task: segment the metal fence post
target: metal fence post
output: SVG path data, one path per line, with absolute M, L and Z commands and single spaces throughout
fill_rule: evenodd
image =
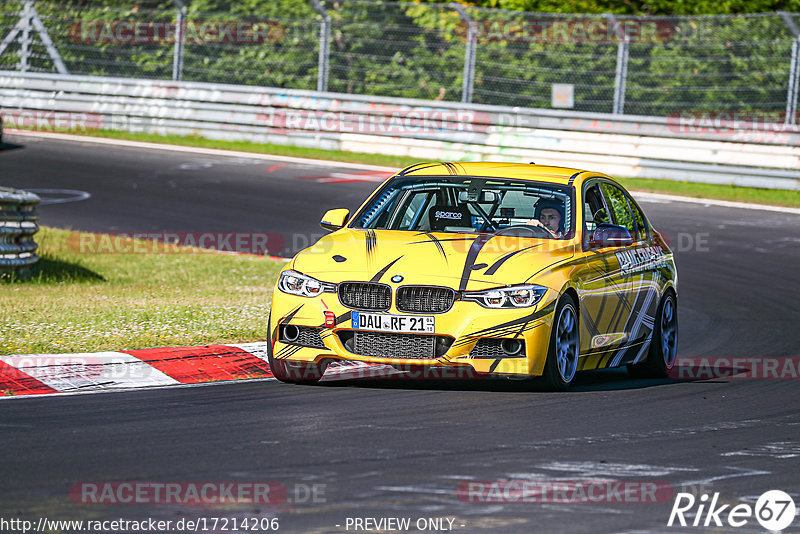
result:
M 175 40 L 173 56 L 172 80 L 178 81 L 182 79 L 183 61 L 183 53 L 185 37 L 186 15 L 187 9 L 181 0 L 172 0 L 177 9 L 175 33 Z
M 616 69 L 612 113 L 615 114 L 624 114 L 625 99 L 629 56 L 629 38 L 626 32 L 621 28 L 616 19 L 612 14 L 604 14 L 608 21 L 614 26 L 614 30 L 620 40 L 617 52 Z
M 30 67 L 30 46 L 32 42 L 32 30 L 37 32 L 57 70 L 61 74 L 69 74 L 67 69 L 58 51 L 55 47 L 44 25 L 35 8 L 33 0 L 25 0 L 19 19 L 16 24 L 0 43 L 0 56 L 20 34 L 20 46 L 18 69 L 25 73 Z
M 18 67 L 21 72 L 27 72 L 30 67 L 30 48 L 32 43 L 31 34 L 32 27 L 31 23 L 33 0 L 24 0 L 22 16 L 22 32 L 20 42 L 19 62 Z
M 792 45 L 786 104 L 786 114 L 784 123 L 788 125 L 797 123 L 798 92 L 800 92 L 800 30 L 786 11 L 780 11 L 779 13 L 785 24 L 794 37 Z
M 322 17 L 320 28 L 318 66 L 318 70 L 317 91 L 324 92 L 328 90 L 329 62 L 330 50 L 331 18 L 319 0 L 311 0 L 314 8 Z
M 462 94 L 461 102 L 465 103 L 471 103 L 473 94 L 476 57 L 477 25 L 461 4 L 455 3 L 449 3 L 451 8 L 457 11 L 461 18 L 468 26 L 463 73 Z
M 29 23 L 32 22 L 33 26 L 38 33 L 39 37 L 45 46 L 47 51 L 57 70 L 61 74 L 69 74 L 69 73 L 59 53 L 48 34 L 47 30 L 38 14 L 32 0 L 31 2 L 29 10 L 31 18 L 29 19 Z
M 629 43 L 626 37 L 618 46 L 617 61 L 615 81 L 615 89 L 614 102 L 612 112 L 614 114 L 624 114 L 624 110 L 626 91 L 627 76 L 628 70 L 629 48 Z
M 793 41 L 792 48 L 787 98 L 785 124 L 797 124 L 797 119 L 798 97 L 800 81 L 800 36 Z

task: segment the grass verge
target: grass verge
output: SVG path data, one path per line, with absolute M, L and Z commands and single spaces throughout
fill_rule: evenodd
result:
M 328 150 L 306 147 L 238 141 L 213 140 L 198 136 L 161 135 L 142 133 L 132 133 L 113 130 L 91 130 L 82 132 L 64 132 L 67 133 L 136 141 L 238 151 L 336 161 L 351 163 L 360 163 L 400 168 L 419 162 L 419 158 Z
M 198 136 L 161 135 L 141 133 L 132 133 L 108 130 L 67 132 L 68 133 L 127 140 L 248 152 L 377 165 L 400 168 L 419 162 L 418 158 L 337 151 L 311 148 L 237 141 L 213 140 Z M 619 178 L 627 187 L 635 191 L 643 191 L 701 198 L 744 202 L 793 207 L 800 207 L 800 195 L 797 191 L 765 189 L 679 181 L 633 178 Z
M 635 178 L 619 178 L 620 182 L 624 184 L 629 190 L 669 194 L 697 198 L 724 200 L 760 204 L 791 207 L 800 207 L 800 195 L 797 191 L 768 189 L 699 183 L 663 180 Z
M 176 247 L 165 253 L 124 254 L 102 253 L 81 253 L 74 245 L 76 232 L 43 227 L 35 238 L 39 244 L 40 260 L 25 278 L 0 276 L 0 354 L 84 352 L 258 341 L 266 339 L 266 326 L 274 283 L 284 263 L 264 257 L 219 254 Z

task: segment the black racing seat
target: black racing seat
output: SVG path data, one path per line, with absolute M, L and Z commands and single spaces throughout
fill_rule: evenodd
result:
M 460 227 L 472 227 L 471 218 L 471 214 L 466 205 L 455 206 L 438 204 L 431 207 L 428 212 L 428 215 L 431 231 L 442 231 L 447 227 L 451 226 Z

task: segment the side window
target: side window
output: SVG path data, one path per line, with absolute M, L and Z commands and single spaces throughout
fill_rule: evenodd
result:
M 430 198 L 433 194 L 426 192 L 417 192 L 410 196 L 401 210 L 402 218 L 397 230 L 406 230 L 416 228 L 422 220 L 427 218 L 423 216 Z
M 593 232 L 597 225 L 605 223 L 610 223 L 610 219 L 603 201 L 599 187 L 596 183 L 585 190 L 584 201 L 585 227 L 587 234 Z
M 627 229 L 632 237 L 636 239 L 638 234 L 637 227 L 625 194 L 620 188 L 604 182 L 601 187 L 610 209 L 614 224 L 621 226 Z
M 362 218 L 361 223 L 364 228 L 369 228 L 378 229 L 383 228 L 388 224 L 389 218 L 396 208 L 398 202 L 402 195 L 401 191 L 394 189 L 383 194 L 381 198 L 377 199 L 370 209 Z
M 626 195 L 632 212 L 634 221 L 637 227 L 638 237 L 639 241 L 647 240 L 649 237 L 646 220 L 640 208 L 632 201 L 628 195 Z M 637 236 L 634 236 L 635 240 Z

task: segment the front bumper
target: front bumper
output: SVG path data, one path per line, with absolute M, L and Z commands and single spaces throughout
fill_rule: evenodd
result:
M 548 349 L 557 293 L 550 289 L 534 307 L 514 309 L 487 309 L 474 302 L 456 301 L 448 312 L 433 314 L 413 314 L 435 316 L 435 334 L 393 334 L 397 336 L 436 336 L 439 341 L 431 357 L 407 357 L 398 346 L 413 346 L 417 340 L 412 338 L 392 338 L 392 334 L 385 333 L 394 348 L 388 352 L 400 357 L 378 356 L 375 343 L 380 343 L 381 336 L 371 336 L 370 351 L 360 350 L 353 342 L 352 310 L 342 305 L 335 293 L 324 293 L 316 297 L 302 297 L 289 295 L 275 289 L 269 330 L 274 358 L 293 362 L 320 363 L 334 361 L 353 361 L 389 365 L 404 369 L 423 367 L 451 368 L 469 371 L 463 375 L 482 374 L 501 376 L 540 376 L 543 371 Z M 508 355 L 498 348 L 502 339 L 515 339 L 524 341 L 524 348 L 518 354 Z M 298 326 L 302 334 L 290 343 L 283 334 L 286 325 Z M 325 311 L 335 315 L 335 326 L 325 326 Z M 409 315 L 396 309 L 393 304 L 389 310 L 379 313 Z

